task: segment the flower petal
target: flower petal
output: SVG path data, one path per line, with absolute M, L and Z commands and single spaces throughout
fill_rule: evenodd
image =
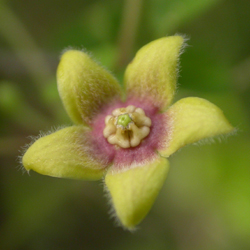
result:
M 112 171 L 112 167 L 108 172 L 105 178 L 105 182 L 107 187 L 110 192 L 115 211 L 122 224 L 127 228 L 132 229 L 144 218 L 149 211 L 153 204 L 167 176 L 169 168 L 169 161 L 165 158 L 159 157 L 155 160 L 142 166 L 137 166 L 128 170 L 121 172 Z
M 40 138 L 32 144 L 23 157 L 23 165 L 28 170 L 33 170 L 41 174 L 57 177 L 76 178 L 80 179 L 95 180 L 102 178 L 105 170 L 105 164 L 103 164 L 101 160 L 96 159 L 93 155 L 89 154 L 89 149 L 85 137 L 89 129 L 82 126 L 74 126 L 62 129 L 56 132 Z
M 89 124 L 94 115 L 98 113 L 100 108 L 105 104 L 110 103 L 115 98 L 120 96 L 121 89 L 116 79 L 107 71 L 90 58 L 91 57 L 82 51 L 70 50 L 63 53 L 57 72 L 57 77 L 59 93 L 64 104 L 66 110 L 72 121 L 78 124 L 83 124 L 81 123 Z
M 154 41 L 146 45 L 139 50 L 133 60 L 128 66 L 125 73 L 125 81 L 126 87 L 130 95 L 134 95 L 141 100 L 147 98 L 151 98 L 155 105 L 161 108 L 161 111 L 168 106 L 172 101 L 176 88 L 178 59 L 184 40 L 184 38 L 180 36 L 171 36 L 169 37 L 165 37 Z
M 166 113 L 169 119 L 167 119 L 170 123 L 170 133 L 168 134 L 170 141 L 162 148 L 157 151 L 163 156 L 167 157 L 175 152 L 179 149 L 187 144 L 196 142 L 202 139 L 228 133 L 233 131 L 234 129 L 227 120 L 224 115 L 222 111 L 215 105 L 205 99 L 193 97 L 185 98 L 180 100 L 170 107 Z

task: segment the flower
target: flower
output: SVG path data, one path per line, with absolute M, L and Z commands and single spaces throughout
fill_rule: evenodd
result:
M 61 129 L 55 132 L 40 138 L 31 145 L 23 156 L 23 165 L 28 170 L 33 170 L 41 174 L 57 177 L 76 178 L 88 180 L 98 180 L 104 176 L 105 186 L 110 195 L 115 212 L 120 221 L 125 228 L 133 229 L 146 216 L 153 204 L 167 176 L 169 165 L 168 157 L 186 144 L 193 143 L 201 139 L 231 132 L 233 128 L 218 107 L 206 100 L 195 97 L 183 98 L 171 106 L 175 91 L 178 72 L 178 58 L 183 49 L 184 39 L 180 36 L 170 36 L 153 41 L 140 49 L 133 60 L 126 69 L 124 80 L 124 92 L 113 76 L 92 59 L 86 52 L 74 50 L 68 50 L 62 56 L 57 72 L 58 88 L 61 99 L 68 114 L 75 125 Z

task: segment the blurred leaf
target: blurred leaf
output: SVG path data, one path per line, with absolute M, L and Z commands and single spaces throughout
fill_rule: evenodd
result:
M 148 17 L 153 31 L 156 37 L 158 37 L 174 32 L 179 27 L 185 23 L 185 24 L 191 20 L 195 19 L 199 15 L 206 11 L 217 4 L 223 0 L 201 0 L 197 1 L 191 0 L 184 0 L 186 1 L 180 0 L 173 1 L 157 0 L 151 0 L 148 5 Z
M 55 120 L 55 124 L 54 122 L 53 126 L 60 125 L 68 124 L 72 124 L 72 122 L 68 116 L 63 106 L 63 104 L 60 98 L 59 93 L 57 87 L 56 79 L 51 79 L 51 81 L 49 83 L 45 84 L 41 90 L 41 97 L 45 107 L 45 104 L 49 109 L 52 114 L 53 114 L 53 119 Z
M 194 90 L 211 91 L 219 91 L 219 92 L 227 90 L 230 88 L 231 79 L 231 75 L 229 66 L 224 61 L 219 58 L 210 50 L 205 46 L 203 48 L 203 43 L 198 43 L 194 44 L 193 41 L 188 41 L 189 46 L 186 49 L 185 53 L 181 57 L 181 69 L 180 74 L 181 76 L 179 80 L 182 84 L 182 87 Z
M 29 129 L 30 131 L 34 131 L 38 132 L 39 128 L 51 126 L 49 119 L 40 113 L 28 104 L 25 100 L 18 88 L 13 83 L 5 81 L 1 81 L 0 84 L 0 110 L 10 117 L 13 121 L 18 123 L 19 125 Z
M 117 19 L 121 10 L 120 6 L 121 2 L 106 1 L 105 4 L 99 1 L 86 5 L 86 7 L 79 10 L 79 11 L 70 22 L 64 23 L 60 26 L 58 26 L 56 32 L 56 36 L 53 32 L 50 42 L 51 47 L 61 48 L 61 50 L 67 47 L 71 46 L 75 48 L 85 48 L 89 50 L 102 43 L 110 43 L 114 41 L 117 30 L 116 31 L 118 24 Z
M 25 195 L 16 195 L 19 193 L 11 189 L 7 190 L 8 199 L 13 198 L 8 204 L 13 206 L 8 208 L 8 215 L 6 222 L 1 229 L 0 234 L 0 247 L 3 249 L 17 249 L 21 245 L 36 231 L 40 230 L 40 228 L 46 228 L 48 221 L 48 219 L 51 215 L 56 214 L 57 209 L 60 209 L 60 206 L 62 206 L 66 198 L 77 187 L 77 182 L 73 185 L 67 187 L 65 181 L 54 181 L 50 183 L 47 180 L 47 184 L 38 181 L 34 191 L 30 190 L 26 191 Z M 26 187 L 20 188 L 23 192 L 28 186 L 27 184 Z M 13 200 L 15 202 L 13 205 Z M 13 238 L 15 239 L 13 242 Z

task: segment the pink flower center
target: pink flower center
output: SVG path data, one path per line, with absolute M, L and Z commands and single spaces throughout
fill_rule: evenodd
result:
M 124 103 L 117 101 L 106 107 L 96 116 L 92 123 L 93 128 L 89 135 L 88 141 L 91 148 L 91 154 L 101 160 L 105 167 L 113 164 L 115 168 L 121 169 L 122 168 L 128 168 L 134 165 L 146 164 L 144 163 L 148 161 L 158 157 L 157 150 L 167 144 L 167 135 L 169 130 L 168 125 L 168 117 L 164 114 L 159 112 L 158 108 L 154 106 L 153 102 L 146 100 L 141 102 L 133 98 L 130 98 Z M 148 119 L 152 124 L 147 126 L 150 128 L 150 133 L 140 140 L 139 144 L 135 146 L 131 146 L 127 148 L 119 147 L 116 143 L 112 144 L 105 137 L 104 132 L 107 126 L 107 122 L 110 115 L 113 111 L 118 110 L 131 105 L 138 108 L 142 109 Z

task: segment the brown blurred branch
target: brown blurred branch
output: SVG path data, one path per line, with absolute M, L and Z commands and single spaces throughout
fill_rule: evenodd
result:
M 50 79 L 52 75 L 51 69 L 48 67 L 48 63 L 44 57 L 43 53 L 37 45 L 33 38 L 21 21 L 4 2 L 5 1 L 0 1 L 0 35 L 5 38 L 5 39 L 9 44 L 20 60 L 26 68 L 32 79 L 35 83 L 42 84 Z
M 130 58 L 132 52 L 136 37 L 136 35 L 140 21 L 140 16 L 143 3 L 143 0 L 126 0 L 125 3 L 122 20 L 121 25 L 120 33 L 118 39 L 118 56 L 117 60 L 116 65 L 117 68 L 121 68 L 129 62 Z

